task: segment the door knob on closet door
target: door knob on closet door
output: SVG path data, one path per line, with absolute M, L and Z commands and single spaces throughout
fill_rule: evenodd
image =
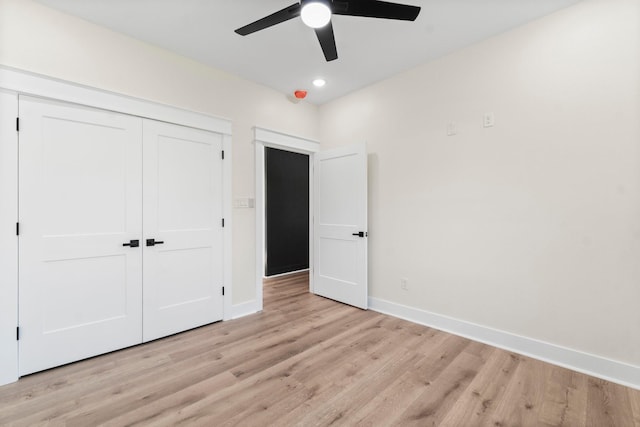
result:
M 146 242 L 146 246 L 153 246 L 161 244 L 164 244 L 164 241 L 157 241 L 154 239 L 147 239 Z
M 139 240 L 131 240 L 127 243 L 123 243 L 122 246 L 137 247 L 139 247 Z

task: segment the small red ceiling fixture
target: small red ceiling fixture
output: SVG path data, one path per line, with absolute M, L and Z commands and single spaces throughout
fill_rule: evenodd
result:
M 297 90 L 295 91 L 294 92 L 294 96 L 298 99 L 303 99 L 306 97 L 307 93 L 307 91 L 305 90 Z

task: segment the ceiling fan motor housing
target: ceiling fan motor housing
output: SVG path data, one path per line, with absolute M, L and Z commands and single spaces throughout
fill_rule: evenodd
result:
M 302 8 L 303 7 L 307 4 L 312 3 L 321 3 L 327 5 L 331 10 L 332 1 L 328 0 L 300 0 L 300 4 Z

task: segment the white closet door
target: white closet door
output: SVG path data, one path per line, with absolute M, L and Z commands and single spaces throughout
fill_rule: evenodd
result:
M 20 226 L 19 249 L 19 318 L 20 322 L 19 373 L 23 375 L 139 343 L 142 338 L 142 247 L 122 246 L 132 240 L 141 239 L 142 162 L 141 119 L 100 110 L 20 96 L 19 169 L 19 208 Z
M 147 341 L 220 320 L 223 314 L 222 282 L 222 250 L 222 135 L 166 123 L 144 120 L 143 125 L 144 168 L 144 316 L 143 339 Z

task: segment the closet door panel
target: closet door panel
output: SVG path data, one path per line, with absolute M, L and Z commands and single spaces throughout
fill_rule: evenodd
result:
M 144 233 L 145 237 L 144 258 L 144 342 L 213 322 L 222 319 L 222 181 L 222 135 L 191 128 L 148 120 L 143 122 L 144 156 Z M 146 240 L 153 239 L 154 244 Z
M 140 239 L 142 232 L 142 166 L 141 119 L 96 109 L 20 96 L 19 171 L 19 210 L 20 224 L 19 253 L 19 311 L 21 336 L 19 343 L 19 372 L 23 375 L 139 343 L 142 339 L 142 247 L 122 246 L 131 240 Z

